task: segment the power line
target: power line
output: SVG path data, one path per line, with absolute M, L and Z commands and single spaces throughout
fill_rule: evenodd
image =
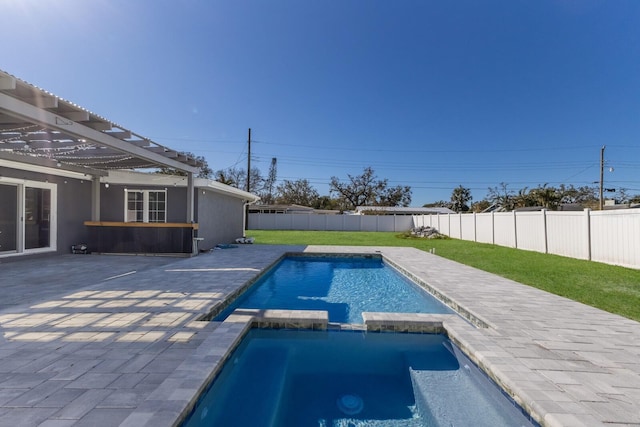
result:
M 511 163 L 508 165 L 497 164 L 489 165 L 482 165 L 470 163 L 446 164 L 432 164 L 426 165 L 422 163 L 406 163 L 347 161 L 329 161 L 321 159 L 315 159 L 312 161 L 283 159 L 280 164 L 297 165 L 303 166 L 307 165 L 331 167 L 346 167 L 361 168 L 365 165 L 370 166 L 377 170 L 403 170 L 426 171 L 453 171 L 457 170 L 470 171 L 490 171 L 494 170 L 499 171 L 531 169 L 540 170 L 565 170 L 569 168 L 576 168 L 584 166 L 584 162 L 576 163 L 559 163 L 553 164 L 541 162 L 533 163 Z
M 404 153 L 453 153 L 457 154 L 464 153 L 486 153 L 509 152 L 523 152 L 538 151 L 549 152 L 549 147 L 514 148 L 496 149 L 487 148 L 471 149 L 431 149 L 433 148 L 416 150 L 410 149 L 378 149 L 366 148 L 362 143 L 357 147 L 330 146 L 323 144 L 317 145 L 292 144 L 261 141 L 255 141 L 267 145 L 271 145 L 328 150 L 353 151 L 360 152 L 389 152 L 396 153 L 400 151 Z M 583 151 L 594 147 L 584 146 L 554 146 L 552 150 L 574 150 L 578 149 Z M 422 142 L 419 144 L 427 144 Z M 386 144 L 389 145 L 396 145 L 394 144 Z

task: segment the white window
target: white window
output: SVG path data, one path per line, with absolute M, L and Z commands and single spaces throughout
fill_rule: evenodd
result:
M 162 223 L 166 222 L 166 202 L 167 196 L 165 190 L 133 190 L 125 189 L 125 221 L 128 222 Z

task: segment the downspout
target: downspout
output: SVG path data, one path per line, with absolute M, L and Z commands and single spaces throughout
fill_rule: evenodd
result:
M 100 195 L 101 187 L 100 188 L 101 183 L 100 176 L 94 175 L 92 177 L 91 188 L 92 186 L 91 195 L 91 221 L 97 222 L 100 221 L 101 205 L 101 197 Z
M 246 231 L 248 223 L 248 207 L 250 204 L 247 200 L 243 200 L 243 233 L 241 237 L 246 238 Z
M 194 215 L 194 194 L 195 190 L 194 181 L 194 177 L 192 172 L 187 172 L 187 195 L 186 218 L 186 222 L 193 224 L 195 216 Z
M 261 199 L 257 199 L 251 202 L 247 200 L 243 200 L 243 214 L 244 212 L 243 219 L 243 238 L 246 238 L 246 232 L 248 224 L 248 219 L 249 215 L 248 206 L 249 206 L 256 203 Z

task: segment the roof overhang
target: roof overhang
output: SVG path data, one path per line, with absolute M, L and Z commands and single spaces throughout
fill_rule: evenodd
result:
M 228 185 L 215 181 L 204 179 L 197 178 L 195 181 L 195 187 L 199 189 L 207 190 L 245 200 L 249 203 L 255 203 L 259 201 L 260 197 L 249 192 L 244 191 Z
M 185 187 L 189 184 L 186 176 L 164 174 L 160 173 L 147 173 L 128 171 L 110 171 L 108 176 L 102 177 L 101 181 L 106 183 L 133 186 L 137 185 L 144 186 Z M 219 182 L 207 179 L 197 178 L 194 181 L 194 187 L 200 190 L 212 191 L 218 193 L 245 200 L 250 203 L 254 203 L 261 199 L 259 196 Z
M 12 160 L 28 163 L 36 159 L 52 162 L 59 168 L 76 170 L 80 169 L 96 175 L 95 170 L 130 169 L 142 169 L 164 167 L 197 174 L 201 163 L 196 159 L 156 143 L 65 100 L 36 87 L 0 70 L 0 156 L 13 156 Z

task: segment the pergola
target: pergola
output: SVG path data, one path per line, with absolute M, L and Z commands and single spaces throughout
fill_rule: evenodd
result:
M 140 169 L 166 167 L 185 172 L 188 176 L 187 221 L 194 222 L 194 187 L 193 176 L 201 165 L 198 160 L 159 144 L 74 104 L 0 70 L 0 161 L 5 160 L 60 169 L 79 173 L 93 177 L 92 221 L 100 221 L 100 177 L 108 175 L 110 169 Z

